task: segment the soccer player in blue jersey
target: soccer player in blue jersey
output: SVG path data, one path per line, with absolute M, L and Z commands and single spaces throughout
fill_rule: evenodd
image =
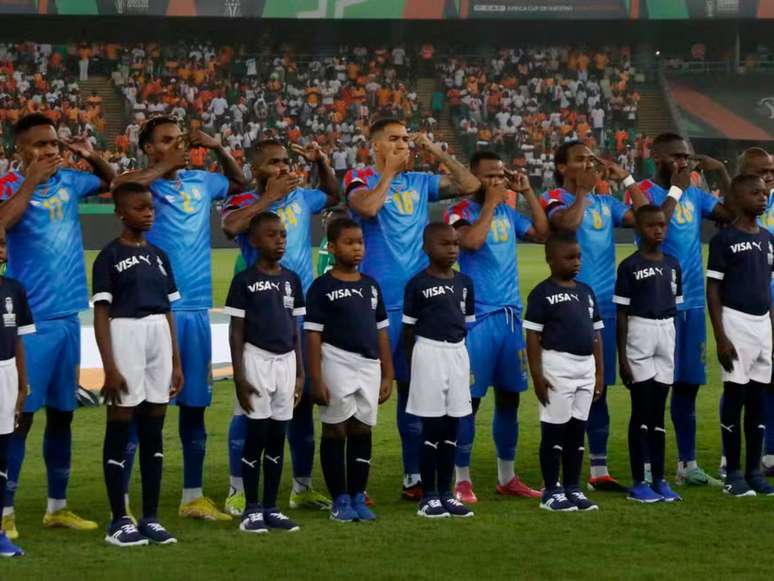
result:
M 103 392 L 108 408 L 103 450 L 103 470 L 112 516 L 105 538 L 107 543 L 120 547 L 147 545 L 149 541 L 158 544 L 173 544 L 177 541 L 157 519 L 163 463 L 163 426 L 168 401 L 181 391 L 183 376 L 170 303 L 180 299 L 169 259 L 163 251 L 145 240 L 145 233 L 152 227 L 154 216 L 153 200 L 147 186 L 127 182 L 112 190 L 116 213 L 123 225 L 123 232 L 99 253 L 93 265 L 94 332 L 105 372 Z M 132 421 L 136 422 L 141 463 L 143 516 L 137 526 L 128 514 L 125 498 L 126 449 L 129 441 Z
M 667 223 L 663 211 L 655 205 L 643 205 L 635 211 L 639 249 L 620 263 L 613 300 L 617 307 L 617 333 L 620 376 L 630 393 L 631 405 L 628 439 L 630 462 L 633 480 L 628 499 L 644 503 L 679 501 L 681 497 L 673 492 L 664 478 L 665 433 L 664 422 L 666 399 L 674 378 L 675 322 L 676 307 L 682 300 L 682 276 L 677 259 L 664 253 L 661 249 L 667 229 Z M 645 481 L 645 461 L 651 466 L 651 483 Z
M 287 231 L 287 249 L 281 261 L 282 266 L 300 275 L 305 293 L 313 281 L 311 227 L 313 216 L 338 202 L 338 182 L 326 156 L 315 142 L 304 148 L 294 144 L 291 150 L 316 165 L 320 180 L 320 189 L 306 189 L 299 186 L 299 179 L 291 170 L 291 162 L 286 148 L 279 141 L 267 140 L 256 144 L 252 160 L 252 171 L 256 178 L 256 190 L 230 196 L 223 207 L 222 219 L 224 232 L 236 240 L 247 265 L 253 265 L 258 257 L 258 250 L 251 244 L 248 234 L 251 220 L 262 212 L 270 211 L 279 215 Z M 313 409 L 307 382 L 302 399 L 295 408 L 288 432 L 293 464 L 293 476 L 290 507 L 330 508 L 330 500 L 312 488 L 311 479 L 314 455 L 314 436 Z M 247 425 L 244 415 L 233 415 L 229 431 L 230 489 L 225 508 L 230 514 L 241 515 L 244 511 L 244 496 L 241 475 L 241 444 L 244 440 Z
M 183 453 L 184 483 L 179 514 L 184 517 L 211 520 L 230 520 L 230 516 L 218 510 L 213 501 L 202 494 L 203 468 L 207 437 L 204 419 L 205 409 L 211 404 L 211 332 L 208 314 L 212 299 L 211 270 L 210 217 L 213 202 L 245 189 L 245 180 L 239 165 L 215 139 L 200 131 L 195 131 L 187 141 L 174 118 L 161 116 L 150 119 L 140 131 L 139 144 L 150 160 L 150 168 L 121 175 L 115 179 L 114 186 L 130 181 L 148 186 L 154 198 L 156 220 L 146 239 L 168 253 L 182 297 L 173 307 L 185 381 L 184 389 L 176 400 L 179 410 L 179 432 Z M 202 146 L 215 152 L 224 174 L 185 169 L 188 163 L 186 141 L 195 146 Z
M 764 391 L 772 377 L 772 351 L 771 284 L 774 266 L 774 237 L 756 222 L 766 210 L 769 193 L 763 180 L 756 175 L 738 175 L 731 183 L 730 194 L 738 215 L 730 227 L 720 230 L 710 242 L 707 272 L 707 303 L 717 347 L 717 356 L 722 368 L 723 390 L 721 405 L 721 433 L 728 467 L 723 492 L 735 497 L 762 495 L 774 496 L 774 489 L 760 471 L 760 459 L 764 434 Z M 741 464 L 741 449 L 742 431 L 746 444 L 745 464 Z
M 496 447 L 498 476 L 496 490 L 498 494 L 537 498 L 541 494 L 524 483 L 516 476 L 514 468 L 518 434 L 518 410 L 521 392 L 527 389 L 527 380 L 521 319 L 522 309 L 519 288 L 517 256 L 517 239 L 538 242 L 544 242 L 548 233 L 548 221 L 525 175 L 515 173 L 509 183 L 503 163 L 495 152 L 480 151 L 473 155 L 470 163 L 471 173 L 480 180 L 482 187 L 473 197 L 460 202 L 448 210 L 446 220 L 458 230 L 460 237 L 460 269 L 473 279 L 476 291 L 476 324 L 471 328 L 467 341 L 471 361 L 473 414 L 460 419 L 456 465 L 456 496 L 464 503 L 475 503 L 477 499 L 472 487 L 470 464 L 474 436 L 475 416 L 481 401 L 491 385 L 496 390 L 492 431 Z M 532 220 L 517 212 L 506 203 L 509 187 L 524 196 L 530 208 Z
M 82 518 L 67 509 L 66 495 L 70 472 L 71 444 L 71 424 L 76 403 L 77 374 L 80 358 L 80 327 L 78 312 L 88 308 L 88 304 L 78 203 L 82 198 L 107 189 L 114 176 L 112 169 L 93 149 L 85 138 L 64 145 L 92 166 L 94 174 L 62 168 L 61 146 L 54 124 L 42 114 L 30 114 L 20 119 L 13 130 L 16 152 L 22 161 L 21 169 L 0 177 L 0 221 L 6 225 L 8 241 L 8 273 L 26 288 L 37 329 L 36 334 L 24 337 L 31 390 L 9 449 L 8 483 L 3 520 L 3 527 L 10 539 L 18 536 L 13 511 L 13 501 L 25 452 L 25 443 L 35 412 L 45 405 L 47 422 L 43 440 L 43 453 L 48 475 L 48 504 L 43 526 L 93 530 L 98 524 Z
M 588 484 L 591 489 L 625 492 L 625 488 L 609 475 L 607 464 L 607 445 L 610 423 L 606 395 L 607 387 L 616 383 L 616 351 L 615 306 L 612 301 L 616 267 L 614 231 L 616 227 L 633 227 L 635 214 L 623 202 L 612 196 L 596 194 L 595 188 L 603 171 L 620 180 L 637 201 L 642 197 L 631 175 L 614 164 L 600 161 L 587 146 L 577 141 L 563 143 L 555 152 L 555 180 L 559 187 L 543 194 L 541 201 L 553 229 L 575 231 L 584 257 L 578 279 L 594 289 L 603 322 L 605 388 L 602 395 L 592 405 L 586 427 L 589 443 L 591 474 Z
M 375 278 L 385 292 L 384 298 L 390 320 L 389 330 L 398 387 L 397 423 L 401 438 L 404 474 L 403 498 L 418 502 L 422 496 L 419 462 L 421 443 L 421 421 L 405 411 L 408 394 L 409 371 L 401 343 L 401 327 L 403 291 L 409 279 L 429 263 L 422 249 L 422 233 L 428 221 L 428 206 L 431 201 L 474 193 L 480 188 L 480 182 L 460 163 L 421 132 L 410 136 L 403 122 L 388 117 L 375 122 L 370 126 L 369 135 L 375 158 L 375 165 L 359 170 L 350 170 L 345 176 L 343 184 L 348 205 L 363 229 L 367 251 L 360 271 Z M 418 147 L 427 150 L 450 171 L 448 176 L 406 171 L 410 159 L 412 142 Z
M 0 275 L 0 302 L 3 306 L 3 324 L 0 328 L 0 515 L 2 511 L 8 479 L 8 447 L 19 418 L 22 413 L 27 393 L 27 375 L 24 348 L 21 336 L 36 332 L 25 290 L 16 280 Z M 25 553 L 9 539 L 0 522 L 0 557 L 10 557 L 21 556 Z M 7 258 L 7 240 L 4 226 L 0 223 L 0 264 L 5 265 Z
M 653 156 L 656 166 L 656 174 L 651 178 L 643 181 L 638 185 L 645 198 L 634 202 L 634 207 L 650 202 L 662 208 L 669 223 L 667 234 L 663 247 L 664 252 L 678 259 L 682 270 L 684 301 L 677 307 L 676 330 L 675 382 L 673 387 L 670 408 L 678 449 L 678 465 L 676 479 L 677 484 L 706 485 L 720 485 L 719 481 L 707 475 L 697 463 L 695 402 L 700 386 L 706 382 L 706 329 L 704 301 L 703 262 L 701 248 L 701 225 L 704 218 L 722 222 L 730 222 L 734 213 L 711 194 L 690 184 L 690 175 L 693 164 L 701 170 L 718 172 L 725 193 L 728 176 L 722 163 L 705 156 L 693 156 L 684 138 L 672 132 L 658 135 L 653 143 Z
M 294 531 L 300 528 L 277 508 L 277 497 L 284 460 L 285 435 L 295 407 L 301 399 L 304 377 L 298 321 L 305 313 L 304 293 L 299 275 L 279 264 L 286 248 L 287 232 L 279 216 L 266 211 L 251 219 L 250 237 L 259 254 L 258 260 L 233 278 L 224 310 L 231 316 L 230 343 L 239 413 L 245 417 L 246 427 L 241 459 L 246 504 L 239 530 L 255 534 L 265 533 L 270 529 Z M 258 484 L 261 469 L 264 477 L 263 494 L 259 505 Z
M 758 218 L 759 225 L 767 229 L 770 233 L 774 234 L 774 158 L 766 151 L 757 147 L 746 149 L 740 156 L 738 162 L 738 170 L 740 174 L 751 174 L 762 178 L 769 194 L 766 212 Z M 774 384 L 769 383 L 765 392 L 766 408 L 766 432 L 762 462 L 763 468 L 767 476 L 774 476 Z M 772 285 L 772 296 L 774 296 L 774 279 Z

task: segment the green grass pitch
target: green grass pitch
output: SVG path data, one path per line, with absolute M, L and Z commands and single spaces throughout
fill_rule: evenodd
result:
M 46 479 L 41 453 L 42 415 L 37 418 L 29 442 L 17 500 L 17 521 L 25 558 L 0 561 L 0 579 L 239 579 L 316 578 L 361 579 L 406 578 L 416 579 L 563 578 L 617 579 L 714 578 L 770 578 L 769 556 L 774 538 L 774 498 L 727 499 L 718 489 L 683 489 L 684 502 L 672 505 L 640 506 L 615 495 L 592 493 L 601 510 L 587 514 L 550 514 L 539 510 L 537 502 L 524 499 L 502 499 L 495 494 L 496 465 L 491 435 L 491 398 L 485 399 L 478 420 L 472 471 L 479 500 L 474 520 L 430 522 L 415 516 L 415 506 L 399 499 L 401 471 L 399 439 L 395 425 L 395 398 L 380 409 L 380 422 L 375 432 L 373 468 L 368 490 L 377 503 L 375 524 L 332 524 L 324 512 L 288 511 L 302 526 L 297 533 L 256 538 L 238 532 L 236 521 L 218 524 L 183 520 L 176 517 L 182 480 L 176 409 L 170 408 L 166 432 L 166 458 L 160 517 L 180 539 L 179 545 L 120 550 L 102 541 L 109 508 L 102 478 L 101 451 L 105 409 L 81 410 L 75 415 L 70 507 L 100 523 L 100 531 L 88 533 L 43 529 L 40 522 L 45 509 Z M 213 405 L 207 416 L 209 434 L 204 490 L 221 504 L 228 487 L 227 432 L 232 406 L 232 384 L 216 383 Z M 699 395 L 699 461 L 707 469 L 716 473 L 719 457 L 718 399 L 720 394 L 718 367 L 710 344 L 710 382 Z M 535 397 L 530 391 L 523 395 L 517 467 L 523 479 L 534 486 L 540 483 L 538 460 L 539 424 Z M 612 428 L 610 447 L 611 472 L 625 482 L 629 480 L 625 438 L 629 399 L 624 388 L 616 387 L 610 393 Z M 540 247 L 523 246 L 519 249 L 522 290 L 525 294 L 547 274 Z M 223 306 L 236 251 L 216 250 L 213 259 L 215 305 Z M 668 419 L 667 476 L 673 477 L 675 443 Z M 290 461 L 287 455 L 280 500 L 286 509 L 290 478 Z M 134 509 L 140 508 L 139 475 L 135 469 L 132 493 Z M 316 462 L 315 483 L 321 490 L 325 487 Z M 620 247 L 619 257 L 631 249 Z

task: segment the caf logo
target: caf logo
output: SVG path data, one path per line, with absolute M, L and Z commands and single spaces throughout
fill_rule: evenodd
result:
M 14 312 L 14 306 L 13 301 L 11 297 L 6 297 L 4 302 L 5 308 L 5 312 L 3 315 L 3 323 L 4 327 L 16 327 L 16 316 Z

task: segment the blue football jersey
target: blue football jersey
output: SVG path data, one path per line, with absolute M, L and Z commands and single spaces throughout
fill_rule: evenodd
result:
M 704 307 L 705 301 L 703 261 L 701 242 L 702 219 L 710 216 L 719 202 L 718 198 L 699 188 L 692 186 L 683 192 L 679 203 L 675 207 L 667 232 L 662 251 L 678 259 L 681 268 L 684 300 L 678 307 L 678 311 Z M 661 206 L 669 192 L 651 180 L 643 180 L 639 187 L 652 204 Z
M 388 310 L 402 309 L 403 290 L 412 276 L 428 265 L 428 260 L 422 249 L 423 231 L 429 220 L 429 202 L 438 199 L 441 176 L 429 173 L 403 172 L 394 179 L 383 207 L 374 218 L 366 219 L 354 214 L 363 229 L 365 245 L 365 256 L 360 268 L 362 272 L 375 278 L 383 289 L 385 305 Z M 350 170 L 344 178 L 344 187 L 347 195 L 361 187 L 374 188 L 381 178 L 373 166 L 362 170 Z
M 478 251 L 461 250 L 459 258 L 460 270 L 472 278 L 476 291 L 475 296 L 476 316 L 480 318 L 504 307 L 514 307 L 520 316 L 522 307 L 520 296 L 517 257 L 517 238 L 523 241 L 533 222 L 504 203 L 496 207 L 486 241 Z M 460 202 L 449 209 L 445 217 L 446 222 L 452 225 L 463 223 L 472 224 L 478 219 L 482 206 L 476 201 L 469 199 Z
M 98 191 L 102 182 L 96 175 L 70 169 L 60 169 L 45 183 L 38 186 L 20 221 L 7 231 L 8 251 L 8 276 L 18 280 L 26 290 L 33 315 L 36 321 L 65 317 L 88 308 L 88 296 L 83 256 L 84 252 L 79 217 L 78 204 L 81 199 Z M 19 189 L 25 177 L 14 171 L 0 178 L 0 200 L 5 200 Z
M 576 234 L 581 250 L 581 269 L 577 279 L 592 287 L 597 300 L 601 317 L 608 318 L 615 316 L 615 307 L 612 301 L 616 277 L 616 265 L 614 228 L 622 225 L 624 216 L 629 210 L 625 203 L 610 195 L 600 195 L 592 193 L 587 196 L 587 204 L 581 225 Z M 541 204 L 547 211 L 549 218 L 554 211 L 568 207 L 573 203 L 575 196 L 562 188 L 558 188 L 544 193 L 541 197 Z
M 313 282 L 311 227 L 312 216 L 320 213 L 327 203 L 327 196 L 321 190 L 296 188 L 281 200 L 274 203 L 266 210 L 279 215 L 287 231 L 287 239 L 285 255 L 281 261 L 282 266 L 297 273 L 301 279 L 304 294 Z M 261 198 L 257 192 L 247 192 L 230 196 L 224 205 L 223 212 L 224 217 L 232 211 L 247 207 L 255 203 Z M 258 258 L 257 250 L 249 243 L 248 233 L 237 235 L 236 239 L 246 263 L 251 266 Z
M 209 308 L 212 303 L 210 214 L 212 202 L 227 195 L 229 187 L 228 179 L 221 174 L 195 170 L 179 171 L 176 180 L 158 179 L 149 186 L 153 195 L 156 214 L 153 226 L 146 236 L 148 240 L 166 252 L 171 262 L 178 288 L 182 298 L 173 304 L 173 310 L 197 310 Z
M 760 226 L 766 228 L 770 233 L 774 235 L 774 189 L 769 194 L 766 212 L 761 216 L 759 217 L 758 221 Z M 774 299 L 774 279 L 772 279 L 771 286 L 772 296 Z

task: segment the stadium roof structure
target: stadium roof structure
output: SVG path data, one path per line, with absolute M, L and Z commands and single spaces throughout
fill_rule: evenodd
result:
M 680 113 L 683 130 L 693 139 L 725 139 L 741 141 L 774 141 L 774 78 L 767 74 L 755 75 L 711 75 L 710 77 L 682 78 L 668 81 L 669 89 Z

